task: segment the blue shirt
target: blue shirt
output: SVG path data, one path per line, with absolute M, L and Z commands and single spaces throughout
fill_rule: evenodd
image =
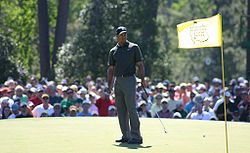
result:
M 187 112 L 188 114 L 190 112 L 195 105 L 195 102 L 191 101 L 187 103 L 185 107 L 185 109 Z

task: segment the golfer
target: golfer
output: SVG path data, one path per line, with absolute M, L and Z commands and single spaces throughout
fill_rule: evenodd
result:
M 120 127 L 122 134 L 122 138 L 116 141 L 116 142 L 132 144 L 142 144 L 143 142 L 140 132 L 140 124 L 139 119 L 136 108 L 136 96 L 135 98 L 136 90 L 136 79 L 135 74 L 137 65 L 138 69 L 139 77 L 144 85 L 144 66 L 142 54 L 140 49 L 138 45 L 127 40 L 127 28 L 121 26 L 116 29 L 117 44 L 110 50 L 108 58 L 108 83 L 109 91 L 112 92 L 114 82 L 114 90 L 116 103 L 119 122 Z

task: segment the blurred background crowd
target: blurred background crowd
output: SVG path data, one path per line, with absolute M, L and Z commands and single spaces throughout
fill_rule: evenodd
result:
M 222 87 L 222 80 L 218 78 L 211 79 L 211 81 L 207 80 L 202 81 L 196 76 L 189 82 L 184 82 L 179 84 L 166 80 L 156 80 L 145 77 L 146 86 L 144 91 L 141 85 L 139 79 L 137 79 L 137 84 L 136 103 L 139 117 L 156 118 L 154 117 L 167 118 L 205 120 L 224 120 L 224 100 L 226 103 L 226 116 L 228 121 L 237 121 L 250 122 L 250 112 L 249 85 L 248 81 L 242 77 L 234 79 L 227 83 L 224 91 Z M 104 116 L 116 116 L 117 114 L 115 103 L 115 98 L 114 94 L 108 94 L 107 89 L 107 83 L 104 78 L 98 77 L 94 79 L 90 76 L 86 76 L 83 82 L 76 80 L 71 82 L 67 79 L 60 80 L 62 82 L 48 81 L 45 79 L 38 80 L 35 76 L 31 76 L 28 82 L 24 83 L 17 80 L 13 80 L 10 76 L 0 87 L 0 119 L 8 119 L 32 117 L 63 117 Z

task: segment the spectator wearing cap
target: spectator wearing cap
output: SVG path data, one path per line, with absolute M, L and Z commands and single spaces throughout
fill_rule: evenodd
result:
M 117 110 L 115 106 L 114 105 L 110 105 L 108 108 L 108 115 L 109 117 L 113 117 L 117 116 Z
M 67 95 L 61 102 L 62 109 L 64 114 L 66 114 L 68 116 L 69 111 L 69 107 L 76 104 L 77 102 L 75 98 L 74 100 L 74 90 L 70 88 L 68 88 L 67 92 L 66 90 Z
M 244 77 L 238 77 L 237 82 L 238 85 L 240 85 L 240 83 L 244 83 L 245 80 Z
M 203 106 L 202 107 L 202 103 L 196 103 L 196 104 L 192 109 L 192 111 L 188 114 L 186 118 L 188 119 L 197 120 L 210 120 L 212 116 L 207 112 L 202 110 Z
M 237 81 L 235 79 L 231 79 L 229 83 L 229 89 L 233 96 L 235 96 L 236 95 L 235 88 L 237 85 Z
M 192 88 L 192 84 L 191 83 L 187 83 L 186 86 L 186 91 L 188 96 L 190 97 L 190 95 L 193 89 Z
M 181 114 L 182 118 L 186 118 L 187 114 L 188 114 L 184 109 L 182 104 L 177 104 L 176 110 L 175 108 L 173 111 L 173 113 L 179 112 Z
M 41 101 L 42 97 L 42 96 L 45 92 L 45 91 L 44 87 L 40 86 L 41 87 L 37 87 L 37 96 Z
M 26 103 L 21 103 L 20 106 L 20 113 L 17 117 L 16 115 L 16 118 L 28 118 L 33 117 L 33 115 L 31 111 L 31 110 Z
M 10 89 L 12 90 L 10 91 L 14 91 L 14 90 L 16 86 L 16 82 L 12 79 L 14 78 L 9 77 L 7 81 L 5 81 L 4 86 L 9 88 Z
M 143 91 L 141 91 L 140 94 L 141 100 L 143 100 L 147 102 L 147 110 L 150 110 L 153 104 L 152 101 L 154 98 L 153 99 L 153 95 L 151 91 L 152 90 L 149 90 L 145 92 Z
M 217 89 L 221 90 L 221 83 L 222 83 L 221 79 L 217 78 L 213 78 L 212 82 L 212 86 L 209 88 L 207 88 L 207 89 L 209 96 L 212 96 L 214 93 L 216 88 Z
M 235 104 L 232 98 L 231 97 L 231 93 L 228 91 L 225 92 L 225 98 L 227 99 L 225 99 L 227 107 L 227 121 L 231 121 L 233 118 L 233 112 L 237 110 L 238 110 L 238 108 Z M 217 120 L 224 120 L 224 98 L 222 98 L 218 100 L 215 105 L 213 109 L 215 113 L 217 118 L 219 119 Z
M 95 83 L 96 88 L 97 90 L 103 87 L 104 85 L 104 83 L 103 78 L 99 77 L 97 77 Z
M 81 110 L 80 109 L 82 105 L 83 100 L 80 98 L 79 97 L 78 93 L 77 95 L 78 90 L 78 86 L 74 84 L 70 86 L 70 89 L 74 90 L 73 91 L 73 96 L 72 100 L 73 98 L 73 103 L 77 108 L 77 110 Z
M 89 84 L 92 84 L 93 82 L 92 76 L 91 75 L 87 75 L 85 78 L 85 88 L 86 86 L 89 90 Z
M 69 108 L 69 111 L 68 116 L 71 117 L 76 117 L 77 115 L 77 111 L 78 113 L 77 107 L 73 105 L 72 104 Z
M 38 98 L 38 91 L 35 87 L 31 87 L 28 91 L 29 95 L 28 93 L 29 97 L 29 101 L 33 102 L 34 105 L 37 106 L 41 104 L 42 104 L 42 100 L 39 96 Z
M 63 99 L 67 99 L 68 95 L 67 92 L 69 88 L 68 86 L 62 86 L 62 92 L 61 96 Z
M 37 79 L 34 75 L 32 75 L 29 80 L 29 83 L 25 86 L 32 88 L 30 87 L 38 88 L 42 87 L 41 83 L 40 85 Z
M 7 106 L 11 107 L 14 103 L 13 99 L 12 99 L 8 97 L 1 97 L 0 100 L 0 104 L 1 108 L 0 106 L 1 111 L 5 106 Z
M 193 90 L 190 95 L 190 100 L 185 106 L 185 110 L 188 114 L 190 112 L 195 105 L 194 98 L 195 97 L 197 92 L 194 90 Z
M 89 82 L 87 88 L 89 92 L 93 92 L 97 94 L 97 90 L 95 84 L 95 82 L 93 80 Z
M 52 113 L 51 117 L 64 117 L 64 113 L 63 115 L 61 105 L 60 103 L 55 103 L 53 107 L 54 111 L 54 113 Z
M 84 100 L 82 103 L 82 111 L 78 113 L 77 112 L 77 116 L 82 116 L 80 117 L 88 116 L 92 116 L 92 115 L 89 110 L 90 106 L 91 106 L 91 102 L 88 100 Z
M 20 99 L 20 103 L 27 103 L 28 101 L 28 96 L 24 94 L 24 89 L 21 85 L 17 85 L 15 89 L 15 94 L 13 95 L 13 99 Z
M 81 89 L 77 92 L 78 96 L 78 98 L 82 99 L 83 101 L 87 99 L 86 96 L 88 93 L 87 89 L 85 87 L 81 87 Z
M 7 97 L 12 98 L 12 93 L 11 95 L 12 91 L 11 89 L 7 87 L 2 87 L 4 88 L 0 88 L 0 93 L 2 97 Z
M 242 121 L 246 122 L 250 122 L 250 105 L 248 105 L 244 110 L 240 116 L 239 120 Z
M 241 92 L 242 94 L 242 89 L 238 86 L 235 87 L 235 92 L 233 93 L 235 93 L 233 98 L 236 105 L 238 106 L 239 104 L 242 100 L 242 96 Z
M 176 112 L 174 113 L 172 118 L 176 119 L 180 119 L 183 118 L 181 114 L 178 112 Z
M 16 86 L 16 83 L 10 76 L 7 81 L 5 81 L 4 85 L 6 89 L 7 87 L 9 89 L 7 92 L 6 91 L 4 96 L 6 96 L 10 98 L 12 98 L 14 94 L 14 90 Z
M 87 93 L 88 93 L 87 89 L 85 87 L 81 87 L 80 90 L 77 91 L 77 101 L 76 99 L 77 103 L 76 106 L 80 109 L 81 109 L 82 103 L 83 101 L 88 100 L 89 100 L 89 97 L 87 97 Z
M 168 108 L 172 113 L 173 111 L 173 110 L 177 108 L 177 105 L 181 105 L 183 103 L 182 100 L 176 100 L 174 99 L 175 95 L 175 90 L 172 88 L 170 88 L 168 92 L 169 92 L 168 104 Z
M 199 86 L 195 89 L 197 89 L 199 94 L 201 95 L 204 100 L 205 97 L 209 97 L 209 95 L 208 95 L 206 86 L 203 84 L 199 84 Z
M 68 84 L 68 83 L 67 79 L 62 79 L 61 84 L 63 86 L 67 86 Z
M 43 94 L 42 97 L 42 104 L 36 106 L 32 111 L 34 117 L 39 117 L 44 116 L 48 115 L 46 116 L 51 116 L 54 112 L 53 106 L 49 103 L 49 95 L 47 94 Z
M 62 90 L 63 86 L 60 84 L 56 86 L 56 92 L 58 95 L 59 96 L 62 98 L 63 98 L 62 94 Z
M 175 92 L 174 100 L 179 101 L 177 100 L 182 100 L 180 95 L 181 93 L 180 94 L 181 91 L 180 86 L 177 85 L 173 88 Z
M 94 115 L 97 116 L 99 115 L 98 111 L 99 113 L 98 108 L 96 105 L 96 99 L 94 94 L 90 92 L 88 95 L 88 98 L 91 103 L 91 105 L 89 109 L 89 110 L 92 115 L 96 114 Z
M 208 92 L 211 87 L 211 84 L 209 79 L 205 78 L 207 79 L 204 79 L 204 83 L 206 87 L 206 88 Z
M 54 81 L 50 81 L 48 82 L 47 83 L 47 88 L 45 89 L 45 93 L 47 93 L 50 97 L 50 101 L 51 105 L 54 105 L 56 103 L 60 103 L 62 100 L 63 99 L 57 92 L 56 86 Z
M 156 86 L 156 90 L 158 93 L 162 93 L 166 91 L 167 89 L 168 88 L 164 86 L 162 82 L 159 82 Z
M 193 77 L 193 80 L 192 89 L 198 91 L 197 87 L 199 86 L 200 82 L 200 80 L 198 76 L 194 76 L 196 77 Z
M 212 97 L 206 97 L 203 101 L 203 111 L 204 111 L 208 112 L 211 116 L 212 117 L 216 118 L 215 112 L 214 111 L 211 107 L 211 103 L 213 103 L 213 101 Z
M 218 100 L 222 98 L 221 91 L 221 89 L 217 88 L 215 88 L 214 91 L 213 96 L 212 94 L 213 103 L 210 104 L 212 109 L 213 107 L 214 109 L 215 104 Z
M 173 114 L 168 108 L 168 100 L 165 98 L 164 98 L 161 100 L 162 110 L 157 113 L 159 114 L 153 117 L 158 117 L 159 116 L 161 118 L 172 118 Z
M 249 115 L 248 112 L 248 107 L 250 107 L 250 103 L 249 94 L 247 91 L 242 91 L 241 95 L 242 99 L 242 100 L 238 105 L 240 116 L 240 120 L 243 121 L 247 121 L 247 116 Z
M 180 97 L 183 103 L 183 106 L 185 106 L 187 102 L 188 103 L 190 101 L 190 97 L 189 96 L 191 95 L 188 95 L 188 91 L 187 93 L 186 88 L 187 84 L 185 83 L 181 83 L 180 86 Z
M 100 88 L 98 91 L 98 92 L 100 96 L 100 98 L 96 100 L 96 105 L 98 109 L 99 113 L 99 116 L 108 116 L 108 107 L 111 105 L 113 105 L 110 99 L 108 94 L 105 93 L 103 88 Z
M 20 113 L 19 109 L 19 105 L 16 103 L 14 103 L 11 107 L 12 114 L 7 118 L 12 119 L 16 118 L 16 115 L 17 117 Z
M 2 116 L 2 119 L 9 119 L 9 117 L 10 117 L 12 113 L 11 108 L 7 105 L 8 106 L 4 106 L 2 109 L 2 114 L 1 112 Z
M 158 93 L 157 96 L 156 94 L 154 99 L 155 101 L 153 104 L 151 108 L 151 116 L 154 117 L 158 111 L 159 112 L 162 108 L 161 101 L 163 98 L 162 94 Z
M 147 118 L 151 118 L 151 113 L 148 111 L 146 105 L 147 107 L 147 102 L 143 100 L 142 99 L 139 103 L 139 108 L 137 109 L 139 117 Z
M 78 86 L 73 84 L 73 86 L 72 84 L 69 88 L 73 90 L 75 94 L 74 95 L 75 97 L 74 98 L 76 99 L 76 94 L 78 91 Z

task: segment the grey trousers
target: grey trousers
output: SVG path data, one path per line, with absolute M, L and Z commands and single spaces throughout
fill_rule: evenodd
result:
M 135 76 L 131 76 L 129 77 L 116 77 L 115 84 L 115 97 L 117 110 L 120 128 L 123 135 L 123 138 L 132 139 L 130 138 L 137 139 L 142 139 L 140 132 L 140 124 L 138 114 L 136 108 L 136 96 L 135 98 L 136 90 L 136 80 Z

